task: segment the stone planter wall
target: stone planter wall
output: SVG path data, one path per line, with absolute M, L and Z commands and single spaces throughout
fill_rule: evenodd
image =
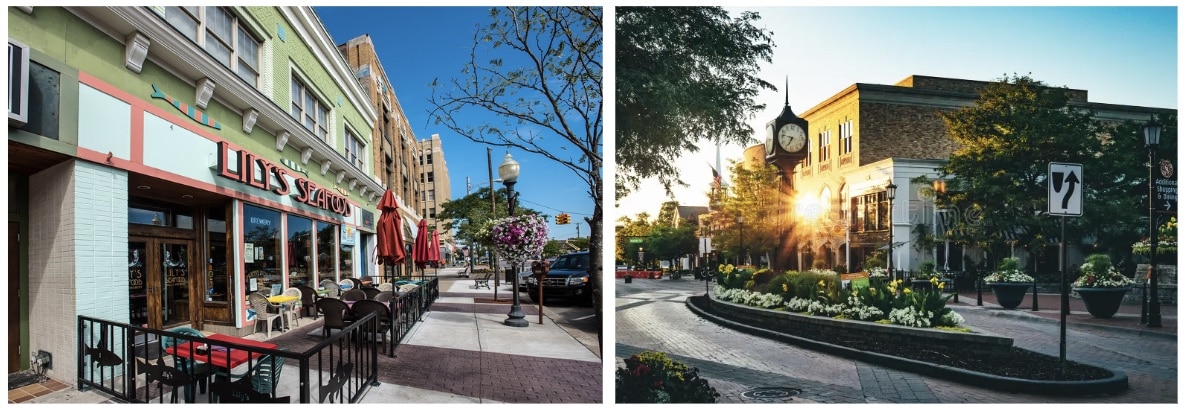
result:
M 946 347 L 973 347 L 990 350 L 994 349 L 1009 350 L 1013 344 L 1013 339 L 986 333 L 963 333 L 936 329 L 914 328 L 890 324 L 883 324 L 854 320 L 845 320 L 758 308 L 720 300 L 713 298 L 711 304 L 716 313 L 729 316 L 731 320 L 753 326 L 781 332 L 795 336 L 797 332 L 810 330 L 841 335 L 858 335 L 873 338 L 886 339 L 900 344 L 924 347 L 931 345 Z
M 1158 292 L 1161 304 L 1176 304 L 1177 294 L 1177 284 L 1176 265 L 1158 265 L 1158 279 L 1159 285 Z M 1146 277 L 1149 264 L 1137 264 L 1136 270 L 1134 278 L 1137 287 L 1130 292 L 1124 299 L 1123 302 L 1128 303 L 1140 303 L 1142 299 L 1142 284 Z

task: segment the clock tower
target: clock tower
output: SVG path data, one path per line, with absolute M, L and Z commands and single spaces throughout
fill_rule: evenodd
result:
M 808 121 L 793 114 L 788 101 L 789 90 L 786 78 L 785 91 L 785 106 L 779 115 L 767 124 L 765 145 L 767 162 L 777 168 L 779 175 L 776 225 L 778 233 L 778 240 L 770 264 L 773 269 L 778 270 L 796 269 L 798 265 L 794 265 L 797 243 L 794 234 L 795 224 L 791 198 L 795 196 L 794 175 L 796 165 L 807 156 L 809 141 L 807 137 Z
M 767 161 L 779 167 L 785 167 L 780 164 L 793 164 L 804 158 L 807 154 L 809 141 L 807 137 L 808 121 L 799 117 L 792 112 L 788 100 L 788 86 L 786 81 L 785 106 L 779 115 L 767 124 L 765 145 Z

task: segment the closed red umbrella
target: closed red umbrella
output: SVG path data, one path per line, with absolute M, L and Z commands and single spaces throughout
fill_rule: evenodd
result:
M 377 243 L 376 256 L 380 265 L 397 265 L 407 256 L 403 247 L 404 238 L 402 234 L 401 221 L 398 212 L 398 205 L 391 190 L 386 190 L 378 204 L 381 214 L 377 227 Z
M 438 231 L 434 230 L 432 234 L 432 239 L 431 243 L 433 248 L 432 247 L 431 256 L 435 259 L 432 259 L 435 269 L 435 277 L 437 273 L 437 269 L 442 266 L 442 262 L 440 240 Z
M 423 218 L 418 224 L 418 229 L 413 248 L 413 260 L 417 267 L 421 269 L 423 279 L 424 275 L 423 270 L 426 266 L 431 264 L 436 258 L 433 254 L 433 246 L 429 241 L 429 237 L 427 221 Z

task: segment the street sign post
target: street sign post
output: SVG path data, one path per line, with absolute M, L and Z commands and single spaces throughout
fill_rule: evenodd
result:
M 1082 216 L 1083 175 L 1081 164 L 1050 162 L 1048 168 L 1049 179 L 1047 184 L 1048 192 L 1049 214 L 1055 216 Z
M 1059 352 L 1061 377 L 1063 376 L 1066 359 L 1066 351 L 1067 343 L 1066 338 L 1069 290 L 1067 282 L 1066 259 L 1066 251 L 1065 222 L 1067 217 L 1073 216 L 1078 217 L 1082 215 L 1083 177 L 1082 166 L 1078 163 L 1068 163 L 1050 162 L 1048 168 L 1048 181 L 1047 185 L 1049 206 L 1049 215 L 1060 217 L 1061 235 L 1059 252 L 1059 270 L 1061 278 L 1061 303 Z

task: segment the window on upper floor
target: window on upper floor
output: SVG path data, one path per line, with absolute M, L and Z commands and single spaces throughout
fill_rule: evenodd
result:
M 291 81 L 291 116 L 318 137 L 328 143 L 330 142 L 328 128 L 328 109 L 317 97 L 306 84 L 293 74 Z
M 829 130 L 825 130 L 818 134 L 818 143 L 819 147 L 818 152 L 818 160 L 822 162 L 826 162 L 829 158 L 829 154 L 831 142 L 831 133 Z
M 432 153 L 428 153 L 426 154 L 425 155 L 425 163 L 430 165 L 433 164 L 433 157 Z
M 434 202 L 435 202 L 435 190 L 428 190 L 427 193 L 427 201 Z
M 361 155 L 362 147 L 362 143 L 358 136 L 349 129 L 346 128 L 344 137 L 345 145 L 345 156 L 353 166 L 359 169 L 363 169 L 363 159 Z
M 848 154 L 853 152 L 853 146 L 852 120 L 847 120 L 839 125 L 839 133 L 841 140 L 841 147 L 842 149 L 841 154 Z
M 434 173 L 431 171 L 430 171 L 426 173 L 426 182 L 434 182 Z
M 261 41 L 246 26 L 242 20 L 228 9 L 223 7 L 172 6 L 164 8 L 164 20 L 192 41 L 201 47 L 216 60 L 233 71 L 238 76 L 253 87 L 258 86 Z
M 888 205 L 885 192 L 875 192 L 851 198 L 850 211 L 851 231 L 856 232 L 863 232 L 884 231 L 888 230 L 890 218 Z

